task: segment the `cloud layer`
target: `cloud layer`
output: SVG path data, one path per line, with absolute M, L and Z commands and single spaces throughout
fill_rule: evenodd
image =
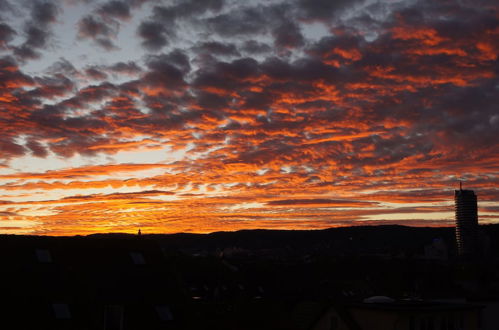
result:
M 259 1 L 244 3 L 226 0 L 152 1 L 36 1 L 25 7 L 6 0 L 0 1 L 0 100 L 0 220 L 19 221 L 9 232 L 47 234 L 70 234 L 143 229 L 156 232 L 231 230 L 249 228 L 324 228 L 329 226 L 381 223 L 420 225 L 452 225 L 452 191 L 459 180 L 479 194 L 483 222 L 498 222 L 499 213 L 492 205 L 498 202 L 499 126 L 499 11 L 494 1 L 302 1 Z

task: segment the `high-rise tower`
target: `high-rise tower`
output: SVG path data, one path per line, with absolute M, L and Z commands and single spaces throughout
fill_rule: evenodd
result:
M 477 197 L 473 190 L 463 190 L 460 183 L 460 189 L 455 191 L 455 210 L 456 232 L 456 238 L 458 249 L 458 254 L 461 256 L 472 256 L 477 254 L 479 249 L 479 237 L 477 203 Z

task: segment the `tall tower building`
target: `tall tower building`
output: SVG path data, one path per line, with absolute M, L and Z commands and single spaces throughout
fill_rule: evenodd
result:
M 456 232 L 456 238 L 458 249 L 458 254 L 461 256 L 472 256 L 477 254 L 479 250 L 479 233 L 478 222 L 477 201 L 477 197 L 473 190 L 463 190 L 460 182 L 460 189 L 455 191 L 455 210 Z

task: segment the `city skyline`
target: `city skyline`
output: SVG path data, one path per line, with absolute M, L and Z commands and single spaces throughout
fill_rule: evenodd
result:
M 0 234 L 68 235 L 113 232 L 143 233 L 204 232 L 246 229 L 316 229 L 352 225 L 395 224 L 415 226 L 454 226 L 453 192 L 459 181 L 479 194 L 479 223 L 499 223 L 499 138 L 499 79 L 499 8 L 495 1 L 379 1 L 279 0 L 239 2 L 234 0 L 174 1 L 144 0 L 104 1 L 98 0 L 30 1 L 0 0 L 0 190 Z

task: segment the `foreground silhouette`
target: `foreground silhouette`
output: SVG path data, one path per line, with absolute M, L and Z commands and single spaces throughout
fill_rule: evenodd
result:
M 400 329 L 408 329 L 422 322 L 443 322 L 451 322 L 456 329 L 475 329 L 480 319 L 483 329 L 494 322 L 497 314 L 487 312 L 499 296 L 496 238 L 499 226 L 482 227 L 492 239 L 491 254 L 471 262 L 458 259 L 452 228 L 414 228 L 399 226 L 341 228 L 317 231 L 269 231 L 263 230 L 215 233 L 207 235 L 184 234 L 162 235 L 135 235 L 117 234 L 68 237 L 0 236 L 0 252 L 3 265 L 0 280 L 4 301 L 9 302 L 2 310 L 4 322 L 16 324 L 16 329 L 298 329 L 366 329 L 366 324 L 377 324 L 385 328 L 396 321 Z

